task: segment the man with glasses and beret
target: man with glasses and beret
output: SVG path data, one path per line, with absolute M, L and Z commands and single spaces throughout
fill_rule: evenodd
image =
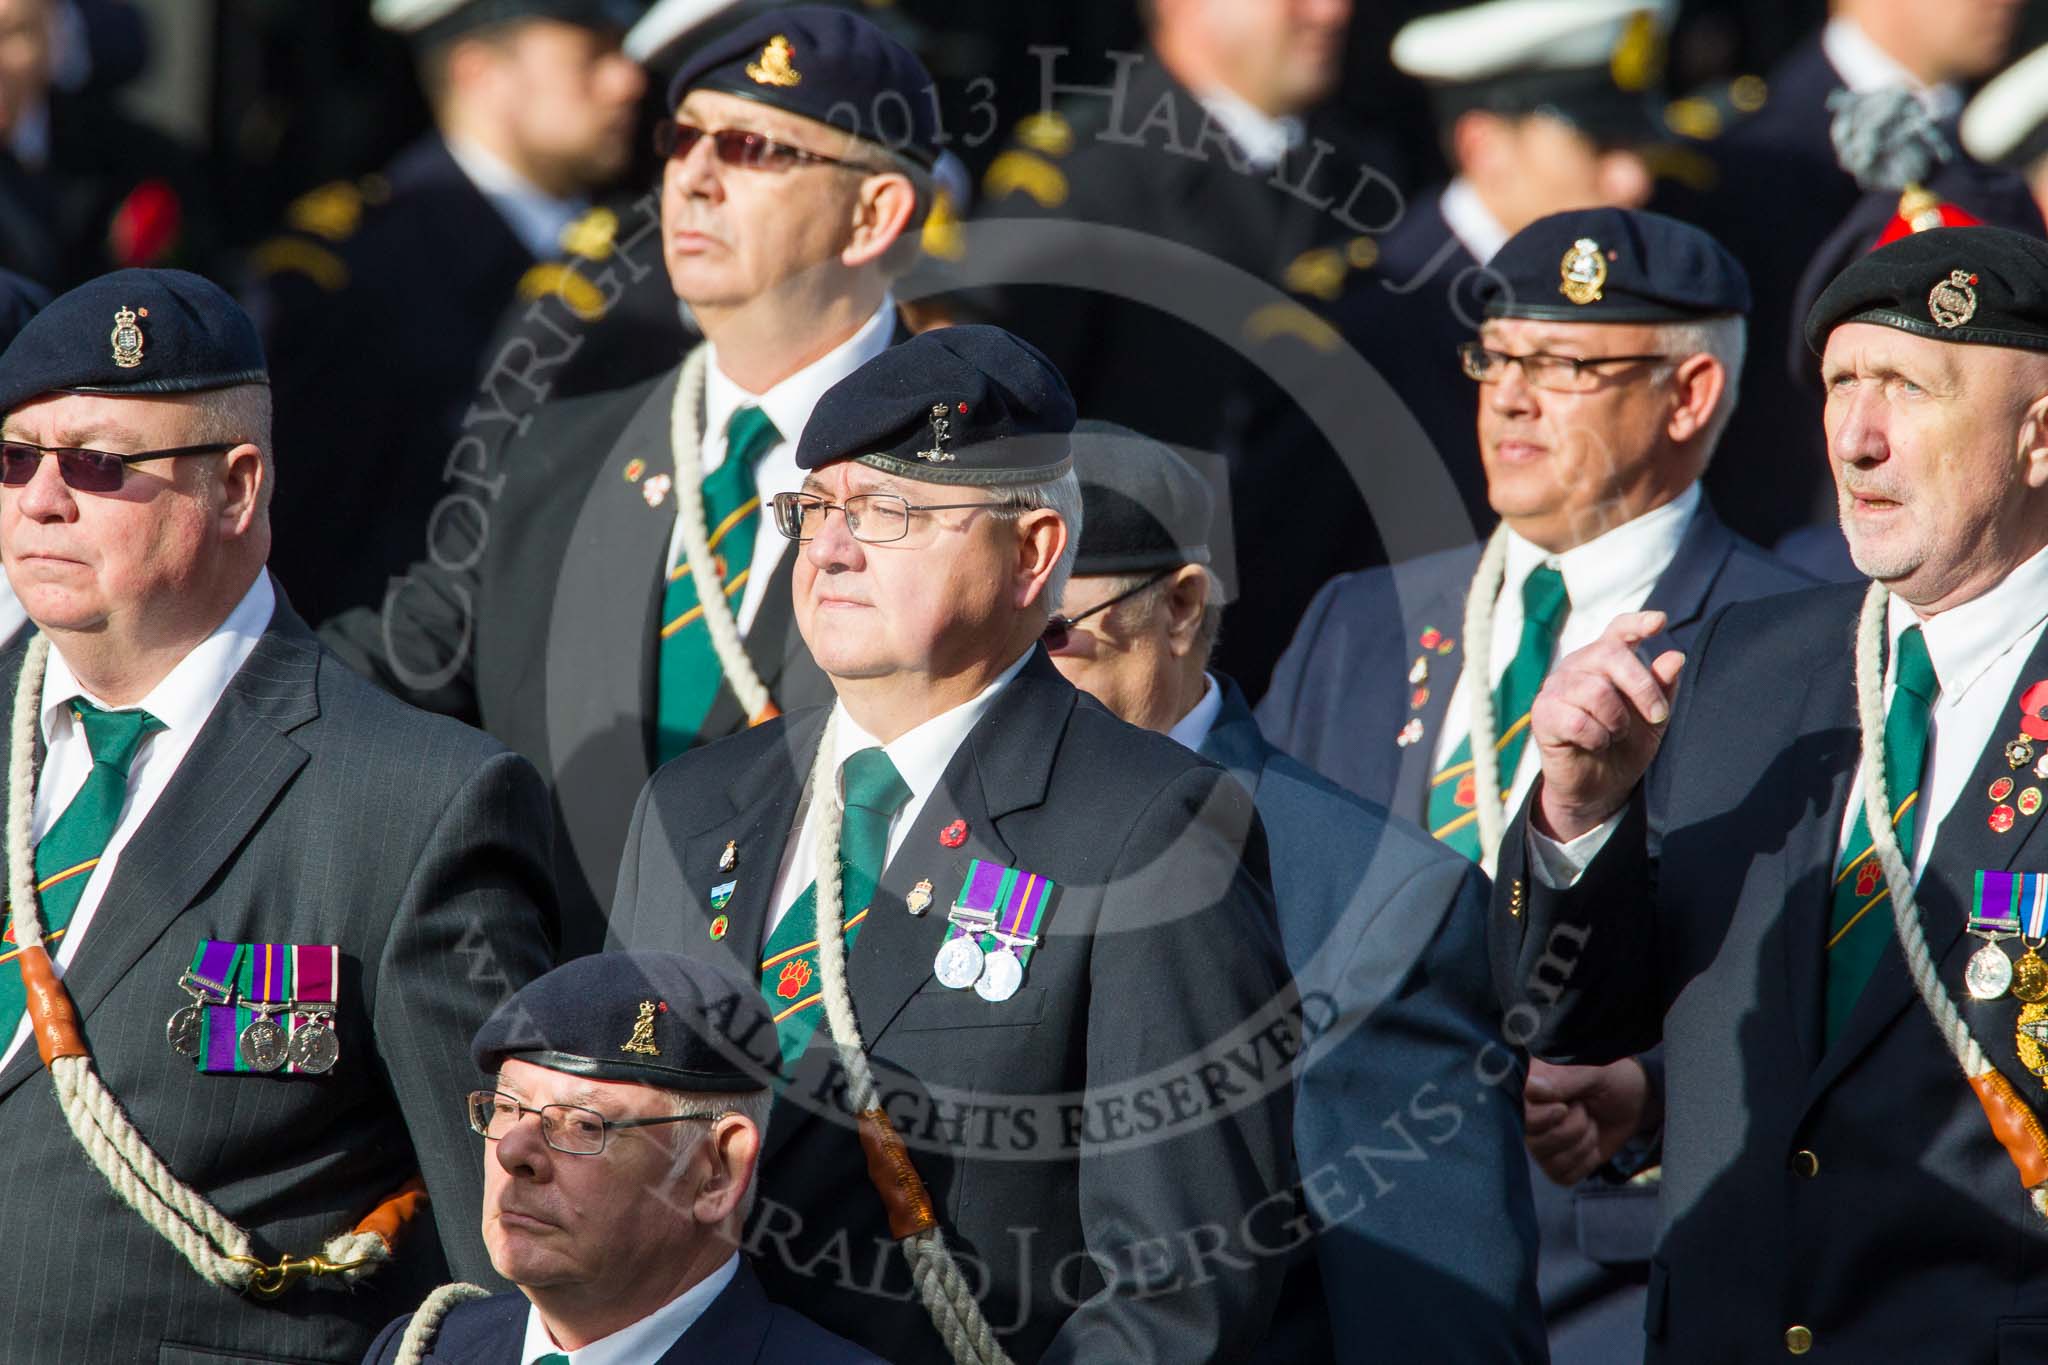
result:
M 1263 838 L 1248 796 L 1225 773 L 1165 739 L 1126 725 L 1061 679 L 1039 642 L 1069 572 L 1083 518 L 1067 440 L 1076 416 L 1064 381 L 1039 352 L 997 328 L 961 325 L 927 332 L 885 352 L 824 394 L 797 451 L 803 487 L 776 498 L 777 529 L 793 543 L 795 615 L 836 699 L 683 756 L 648 784 L 629 834 L 612 929 L 615 943 L 683 950 L 758 980 L 790 1078 L 770 1123 L 763 1195 L 749 1238 L 769 1294 L 897 1363 L 993 1358 L 976 1341 L 1021 1360 L 1202 1362 L 1246 1358 L 1265 1337 L 1284 1271 L 1303 1235 L 1290 1189 L 1288 1064 L 1300 1045 L 1299 1021 L 1274 927 Z
M 477 453 L 469 510 L 446 518 L 429 553 L 375 610 L 357 609 L 330 623 L 324 637 L 346 660 L 415 704 L 475 722 L 532 759 L 553 779 L 564 839 L 557 851 L 569 952 L 595 948 L 634 794 L 658 762 L 828 692 L 793 625 L 788 588 L 793 554 L 762 523 L 766 501 L 800 482 L 793 454 L 820 394 L 901 337 L 890 281 L 914 259 L 938 147 L 927 73 L 912 53 L 856 13 L 797 5 L 761 15 L 702 47 L 675 76 L 656 143 L 663 155 L 662 250 L 670 281 L 707 338 L 677 367 L 632 388 L 542 406 L 503 449 Z
M 1684 647 L 1722 605 L 1804 586 L 1810 580 L 1725 528 L 1698 486 L 1736 401 L 1750 298 L 1742 267 L 1708 235 L 1668 217 L 1614 208 L 1549 215 L 1514 234 L 1491 262 L 1498 278 L 1477 337 L 1459 355 L 1478 390 L 1477 437 L 1498 526 L 1487 542 L 1332 580 L 1310 606 L 1257 713 L 1270 740 L 1332 779 L 1412 820 L 1491 872 L 1503 823 L 1536 779 L 1538 760 L 1525 717 L 1551 662 L 1596 637 L 1619 611 L 1654 613 L 1652 648 Z M 1600 1201 L 1580 1211 L 1549 1181 L 1536 1181 L 1545 1300 L 1552 1308 L 1553 1347 L 1562 1359 L 1611 1358 L 1614 1323 L 1635 1315 L 1634 1294 L 1581 1320 L 1600 1345 L 1575 1344 L 1572 1319 L 1643 1273 L 1655 1209 L 1654 1187 L 1600 1188 Z M 1575 1185 L 1603 1168 L 1615 1178 L 1651 1161 L 1658 1107 L 1655 1056 L 1597 1069 L 1535 1068 L 1526 1090 L 1530 1150 L 1554 1182 Z
M 64 294 L 32 319 L 0 359 L 0 559 L 34 629 L 0 653 L 0 676 L 14 712 L 0 754 L 9 771 L 7 923 L 0 937 L 0 1139 L 9 1153 L 0 1220 L 53 1234 L 0 1239 L 0 1301 L 12 1308 L 0 1358 L 10 1362 L 218 1359 L 352 1361 L 388 1320 L 448 1275 L 491 1274 L 472 1214 L 482 1193 L 468 1135 L 445 1099 L 470 1081 L 459 1049 L 498 1002 L 549 964 L 553 916 L 546 790 L 529 763 L 467 727 L 398 704 L 326 655 L 266 569 L 273 459 L 265 360 L 251 320 L 218 286 L 180 271 L 119 271 Z
M 443 1287 L 417 1312 L 393 1322 L 365 1356 L 366 1365 L 412 1360 L 491 1365 L 680 1365 L 687 1361 L 879 1365 L 879 1359 L 768 1300 L 740 1248 L 743 1222 L 752 1206 L 778 1062 L 766 1008 L 751 983 L 678 953 L 593 954 L 558 967 L 515 993 L 477 1031 L 470 1054 L 492 1085 L 466 1096 L 471 1127 L 485 1140 L 482 1231 L 494 1265 L 519 1291 L 491 1296 L 468 1284 Z

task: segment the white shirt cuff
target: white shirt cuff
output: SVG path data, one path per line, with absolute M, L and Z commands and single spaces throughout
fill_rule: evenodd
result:
M 1539 833 L 1532 820 L 1526 825 L 1528 856 L 1540 883 L 1549 889 L 1564 890 L 1573 886 L 1618 827 L 1625 813 L 1625 807 L 1590 831 L 1567 842 L 1561 842 Z

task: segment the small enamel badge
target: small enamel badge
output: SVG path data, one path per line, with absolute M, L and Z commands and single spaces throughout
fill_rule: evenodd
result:
M 1578 238 L 1560 260 L 1560 292 L 1575 305 L 1583 306 L 1601 300 L 1608 275 L 1607 261 L 1599 244 L 1592 238 Z
M 727 934 L 729 927 L 729 918 L 721 913 L 713 919 L 709 926 L 709 938 L 713 941 L 722 940 Z
M 2029 786 L 2020 792 L 2017 801 L 2017 808 L 2020 815 L 2031 817 L 2041 809 L 2043 798 L 2041 790 L 2037 787 Z
M 1987 793 L 1990 800 L 1995 803 L 2005 801 L 2011 794 L 2015 785 L 2013 779 L 2005 776 L 2000 776 L 1991 783 Z
M 650 508 L 658 508 L 665 499 L 672 486 L 671 477 L 667 474 L 660 474 L 646 480 L 641 489 L 643 498 Z
M 646 1056 L 660 1056 L 660 1049 L 654 1038 L 654 1023 L 657 1011 L 666 1012 L 666 1003 L 643 999 L 638 1005 L 638 1014 L 629 1039 L 621 1045 L 621 1051 Z
M 915 452 L 918 458 L 934 464 L 954 462 L 956 455 L 946 449 L 946 443 L 951 438 L 949 410 L 944 403 L 933 405 L 928 414 L 932 435 L 932 448 Z M 958 405 L 958 410 L 963 416 L 968 410 L 968 405 L 963 402 Z
M 110 339 L 113 363 L 122 368 L 134 368 L 143 364 L 144 338 L 137 319 L 147 316 L 147 308 L 137 311 L 124 306 L 116 312 Z
M 710 895 L 710 905 L 714 912 L 723 911 L 730 900 L 736 886 L 736 881 L 728 881 L 712 888 Z
M 630 483 L 638 482 L 644 474 L 646 469 L 646 461 L 637 457 L 628 461 L 623 471 L 624 480 Z
M 968 830 L 967 823 L 962 819 L 956 819 L 940 830 L 939 841 L 945 848 L 960 848 L 966 841 Z
M 749 63 L 745 69 L 748 77 L 759 84 L 793 88 L 801 82 L 801 73 L 795 68 L 793 47 L 786 35 L 776 34 L 764 47 L 757 62 Z
M 1408 674 L 1407 679 L 1410 684 L 1419 685 L 1425 682 L 1428 676 L 1428 655 L 1421 655 L 1416 658 Z
M 718 870 L 725 872 L 732 871 L 736 866 L 737 860 L 736 845 L 735 841 L 728 841 L 720 853 L 717 864 Z
M 1410 718 L 1397 735 L 1397 745 L 1403 749 L 1418 742 L 1423 737 L 1424 729 L 1422 721 L 1418 718 Z
M 932 901 L 934 890 L 933 883 L 927 878 L 919 881 L 907 894 L 905 900 L 906 909 L 912 916 L 921 916 L 929 907 Z
M 1951 271 L 1947 279 L 1936 284 L 1928 296 L 1928 308 L 1932 320 L 1944 330 L 1956 328 L 1969 322 L 1973 317 L 1977 307 L 1977 299 L 1973 287 L 1978 281 L 1977 275 L 1959 269 Z

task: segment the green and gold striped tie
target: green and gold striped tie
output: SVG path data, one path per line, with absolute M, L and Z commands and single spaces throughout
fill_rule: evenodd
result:
M 1560 571 L 1543 564 L 1530 572 L 1522 587 L 1524 615 L 1519 645 L 1495 692 L 1494 701 L 1499 736 L 1495 744 L 1503 799 L 1512 784 L 1528 738 L 1531 707 L 1550 666 L 1559 628 L 1571 605 Z M 1475 863 L 1482 859 L 1478 830 L 1471 742 L 1469 733 L 1454 750 L 1445 768 L 1433 777 L 1427 808 L 1429 830 L 1434 836 Z
M 662 763 L 693 747 L 723 685 L 723 673 L 704 620 L 698 585 L 686 558 L 670 572 L 664 594 L 658 666 L 656 758 Z M 727 425 L 727 451 L 724 460 L 702 480 L 701 489 L 708 543 L 726 598 L 736 606 L 748 582 L 761 509 L 753 473 L 758 460 L 783 437 L 761 408 L 749 405 L 736 410 Z
M 117 826 L 126 799 L 129 772 L 143 738 L 166 727 L 144 710 L 104 711 L 78 697 L 71 702 L 74 719 L 81 725 L 93 763 L 82 786 L 36 846 L 34 864 L 46 945 L 62 938 L 87 884 Z M 26 997 L 16 959 L 18 948 L 10 915 L 0 947 L 0 1050 L 17 1028 Z
M 1825 994 L 1825 1039 L 1831 1043 L 1847 1019 L 1893 931 L 1889 892 L 1873 848 L 1867 810 L 1860 809 L 1839 863 L 1833 889 L 1827 942 Z M 1914 854 L 1921 770 L 1926 750 L 1930 709 L 1939 686 L 1919 625 L 1900 632 L 1894 670 L 1895 688 L 1885 722 L 1883 756 L 1887 794 L 1893 805 L 1891 817 L 1904 862 L 1911 868 Z

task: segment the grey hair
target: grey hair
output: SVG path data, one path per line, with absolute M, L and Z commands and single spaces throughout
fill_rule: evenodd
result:
M 1082 530 L 1083 503 L 1077 472 L 1071 466 L 1065 474 L 1042 483 L 985 488 L 994 504 L 993 515 L 1014 518 L 1036 510 L 1052 510 L 1064 521 L 1068 538 L 1063 552 L 1046 584 L 1041 600 L 1048 617 L 1062 599 L 1077 556 Z
M 276 476 L 273 455 L 273 392 L 267 383 L 248 383 L 183 395 L 185 407 L 193 417 L 193 443 L 251 443 L 259 448 L 265 478 L 262 500 L 266 508 L 274 496 Z
M 764 1149 L 774 1097 L 772 1088 L 742 1093 L 714 1094 L 665 1090 L 677 1115 L 708 1116 L 735 1113 L 746 1119 L 756 1130 L 758 1140 L 756 1168 L 736 1210 L 737 1220 L 743 1224 L 752 1211 L 760 1183 L 758 1152 Z M 708 1132 L 708 1128 L 697 1132 L 689 1144 L 679 1147 L 672 1165 L 673 1171 L 679 1171 Z
M 1705 457 L 1710 459 L 1736 408 L 1740 395 L 1740 380 L 1747 350 L 1747 320 L 1739 314 L 1659 326 L 1659 349 L 1671 358 L 1664 367 L 1671 373 L 1684 358 L 1705 353 L 1720 363 L 1725 375 L 1725 388 L 1713 412 L 1709 415 L 1703 431 Z
M 1220 638 L 1224 599 L 1224 587 L 1219 575 L 1209 565 L 1201 565 L 1207 589 L 1203 613 L 1195 639 L 1195 650 L 1205 668 Z M 1112 596 L 1131 591 L 1133 596 L 1109 609 L 1109 615 L 1115 617 L 1124 612 L 1150 611 L 1156 609 L 1164 595 L 1169 580 L 1163 579 L 1147 583 L 1155 576 L 1149 572 L 1107 576 L 1113 579 Z

